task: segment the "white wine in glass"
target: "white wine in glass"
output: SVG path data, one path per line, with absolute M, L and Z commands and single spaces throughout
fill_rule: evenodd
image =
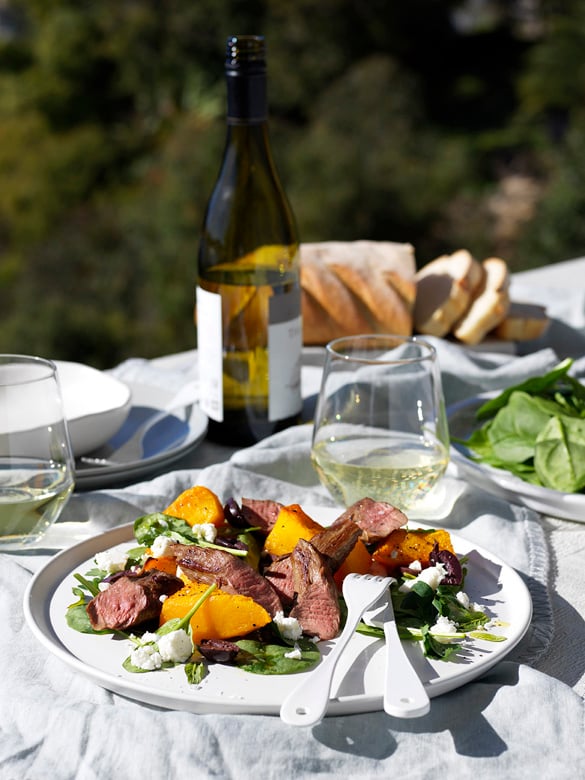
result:
M 337 501 L 347 506 L 364 497 L 385 501 L 405 510 L 426 496 L 444 474 L 449 461 L 449 438 L 439 369 L 434 348 L 423 340 L 413 337 L 367 335 L 337 339 L 328 345 L 321 389 L 316 410 L 311 458 L 321 481 Z
M 38 541 L 60 514 L 74 487 L 74 468 L 71 448 L 55 363 L 40 358 L 17 355 L 0 355 L 0 498 L 0 551 L 22 549 Z

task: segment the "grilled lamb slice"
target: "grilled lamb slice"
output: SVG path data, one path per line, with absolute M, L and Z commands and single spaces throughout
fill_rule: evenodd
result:
M 298 620 L 305 634 L 318 637 L 322 640 L 332 639 L 338 635 L 340 624 L 339 596 L 329 567 L 325 557 L 314 548 L 310 542 L 300 539 L 290 556 L 293 574 L 294 588 L 297 594 L 297 602 L 289 614 Z
M 221 589 L 229 593 L 245 595 L 251 598 L 266 609 L 272 617 L 282 609 L 281 601 L 276 592 L 268 581 L 254 569 L 241 559 L 226 551 L 192 545 L 186 545 L 174 543 L 167 554 L 171 554 L 187 577 L 193 580 L 211 584 L 215 583 Z
M 343 523 L 349 518 L 358 525 L 362 532 L 361 540 L 367 543 L 374 543 L 383 539 L 393 531 L 405 525 L 408 521 L 407 516 L 399 509 L 388 503 L 374 500 L 366 497 L 356 502 L 334 521 L 333 526 Z
M 351 551 L 362 534 L 361 529 L 351 516 L 342 519 L 338 519 L 334 524 L 321 531 L 311 538 L 311 543 L 321 554 L 325 556 L 329 564 L 332 574 L 336 572 Z
M 295 594 L 291 559 L 290 555 L 286 555 L 272 562 L 264 571 L 264 576 L 270 583 L 280 598 L 283 606 L 289 606 L 293 603 Z
M 361 529 L 349 517 L 346 520 L 323 530 L 311 538 L 311 544 L 324 558 L 332 574 L 337 571 L 361 535 Z M 273 561 L 264 571 L 264 577 L 269 581 L 280 597 L 284 606 L 290 605 L 294 599 L 295 591 L 291 555 L 286 555 Z
M 179 577 L 157 570 L 152 570 L 144 574 L 120 576 L 111 583 L 107 590 L 101 592 L 88 603 L 86 609 L 92 628 L 96 630 L 126 630 L 159 618 L 162 606 L 160 597 L 172 595 L 185 585 Z
M 241 504 L 242 514 L 250 526 L 259 528 L 267 535 L 274 525 L 280 511 L 283 506 L 281 503 L 271 500 L 265 499 L 254 499 L 242 498 Z

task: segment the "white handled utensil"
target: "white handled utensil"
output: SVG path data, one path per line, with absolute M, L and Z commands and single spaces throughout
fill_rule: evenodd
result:
M 388 589 L 392 579 L 367 575 L 348 574 L 344 580 L 342 589 L 347 608 L 347 616 L 344 628 L 331 651 L 315 669 L 306 675 L 301 683 L 285 699 L 280 710 L 280 717 L 287 724 L 297 726 L 310 726 L 319 722 L 323 717 L 327 708 L 333 675 L 338 659 L 352 636 L 365 610 L 377 601 Z
M 411 718 L 423 716 L 430 711 L 430 701 L 427 693 L 420 679 L 410 663 L 398 634 L 390 593 L 378 604 L 364 614 L 364 622 L 369 625 L 383 628 L 385 637 L 385 655 L 384 710 L 390 715 L 403 718 Z

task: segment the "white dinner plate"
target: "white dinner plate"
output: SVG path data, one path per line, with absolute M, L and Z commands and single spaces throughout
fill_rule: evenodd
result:
M 197 404 L 191 404 L 164 414 L 159 405 L 132 406 L 122 427 L 102 446 L 76 459 L 75 489 L 94 489 L 128 482 L 143 478 L 172 463 L 197 446 L 204 438 L 207 432 L 208 420 Z M 145 431 L 130 452 L 120 457 L 118 450 L 139 431 Z
M 24 608 L 26 619 L 35 636 L 46 648 L 75 670 L 106 689 L 147 704 L 200 713 L 278 714 L 283 700 L 299 682 L 301 675 L 255 675 L 237 668 L 214 664 L 200 685 L 188 685 L 182 665 L 166 670 L 133 674 L 125 671 L 121 664 L 129 654 L 132 645 L 111 635 L 87 635 L 69 628 L 65 618 L 66 610 L 73 600 L 74 572 L 84 574 L 94 566 L 93 558 L 97 552 L 117 546 L 134 547 L 132 525 L 127 525 L 81 543 L 57 555 L 34 576 L 25 593 Z M 507 640 L 497 643 L 480 640 L 467 644 L 457 661 L 442 662 L 425 659 L 418 643 L 406 642 L 406 649 L 430 697 L 436 697 L 470 682 L 488 670 L 510 653 L 527 631 L 532 615 L 532 602 L 527 588 L 518 574 L 494 555 L 453 534 L 451 538 L 457 554 L 468 556 L 465 590 L 473 601 L 506 627 L 493 630 L 506 634 Z M 383 641 L 356 633 L 337 665 L 327 714 L 334 715 L 381 710 L 384 673 Z M 340 510 L 317 507 L 303 507 L 311 516 L 323 524 L 333 522 Z M 322 642 L 321 649 L 325 654 L 332 643 Z
M 451 459 L 458 471 L 460 476 L 485 490 L 515 503 L 521 503 L 530 508 L 547 515 L 579 522 L 585 522 L 585 493 L 567 493 L 531 484 L 507 471 L 472 460 L 470 450 L 462 444 L 452 442 L 451 451 Z M 450 436 L 463 439 L 467 439 L 475 428 L 482 424 L 475 419 L 475 412 L 485 401 L 499 394 L 491 391 L 452 405 L 447 410 Z

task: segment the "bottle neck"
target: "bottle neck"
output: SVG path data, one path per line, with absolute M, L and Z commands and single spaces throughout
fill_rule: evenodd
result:
M 239 125 L 260 124 L 266 122 L 268 118 L 267 91 L 267 84 L 266 73 L 245 73 L 230 70 L 226 71 L 227 92 L 227 125 Z

